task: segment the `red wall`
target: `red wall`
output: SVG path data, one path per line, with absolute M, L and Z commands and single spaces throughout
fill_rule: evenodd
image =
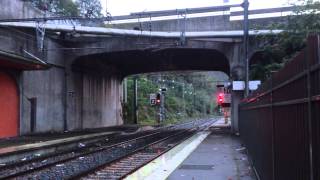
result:
M 19 105 L 18 90 L 17 85 L 14 79 L 6 73 L 0 71 L 0 138 L 16 136 L 18 135 L 18 131 L 19 125 L 18 127 L 19 113 Z

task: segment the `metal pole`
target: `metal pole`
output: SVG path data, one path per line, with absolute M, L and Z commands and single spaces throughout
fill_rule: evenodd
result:
M 106 0 L 106 17 L 108 14 L 108 0 Z
M 159 87 L 160 99 L 160 103 L 158 116 L 158 118 L 159 116 L 158 121 L 159 126 L 162 122 L 162 94 L 161 90 L 163 86 L 162 76 L 160 73 L 158 78 L 159 82 Z
M 127 103 L 128 101 L 128 94 L 127 83 L 127 79 L 124 79 L 124 84 L 123 82 L 124 86 L 123 88 L 124 94 L 124 98 L 123 96 L 124 100 L 124 103 Z
M 246 70 L 245 88 L 245 96 L 246 98 L 249 94 L 249 65 L 248 50 L 249 26 L 249 22 L 248 17 L 249 13 L 248 10 L 249 6 L 249 2 L 248 0 L 244 0 L 242 6 L 244 10 L 244 17 L 243 21 L 244 33 L 243 41 L 244 45 L 244 59 L 246 63 L 245 72 Z
M 183 82 L 182 87 L 182 93 L 183 107 L 183 111 L 185 115 L 186 113 L 186 108 L 185 97 L 184 92 L 185 94 L 185 85 Z
M 134 77 L 134 96 L 133 111 L 133 116 L 134 124 L 137 124 L 138 122 L 138 96 L 137 98 L 138 94 L 137 90 L 138 82 L 137 77 Z
M 164 107 L 165 93 L 161 91 L 160 94 L 161 92 L 160 101 L 160 123 L 164 123 L 163 122 L 165 118 L 165 111 Z
M 193 85 L 193 115 L 195 115 L 195 87 Z

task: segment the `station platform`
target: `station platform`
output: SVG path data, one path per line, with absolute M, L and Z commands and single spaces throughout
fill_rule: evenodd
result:
M 221 118 L 209 128 L 209 130 L 205 132 L 200 132 L 195 135 L 153 161 L 147 165 L 141 168 L 126 178 L 136 180 L 140 179 L 153 180 L 161 180 L 165 179 L 172 180 L 255 180 L 256 178 L 248 160 L 245 148 L 241 146 L 241 143 L 238 136 L 231 135 L 228 125 L 225 124 L 223 118 Z M 216 131 L 219 127 L 228 131 Z
M 56 151 L 59 145 L 65 144 L 65 146 L 61 146 L 61 148 L 69 146 L 76 146 L 81 140 L 81 142 L 85 141 L 89 142 L 93 139 L 97 137 L 112 136 L 117 134 L 132 133 L 140 131 L 143 127 L 136 125 L 122 125 L 120 126 L 114 126 L 102 128 L 88 129 L 72 131 L 68 131 L 59 133 L 58 132 L 44 133 L 39 133 L 35 134 L 9 138 L 4 138 L 0 139 L 0 165 L 8 161 L 13 160 L 27 156 L 29 156 L 28 151 L 34 151 L 35 155 L 38 148 L 39 150 L 39 153 L 44 154 Z M 45 147 L 49 149 L 45 151 L 39 149 Z M 20 153 L 19 155 L 13 156 L 9 156 L 10 155 Z
M 183 162 L 168 178 L 168 180 L 254 180 L 255 178 L 254 174 L 250 165 L 248 161 L 248 157 L 242 152 L 243 148 L 236 137 L 229 135 L 214 134 L 210 134 Z
M 80 137 L 84 135 L 97 134 L 107 132 L 132 132 L 136 131 L 141 127 L 137 125 L 122 125 L 120 126 L 113 126 L 101 128 L 97 128 L 89 129 L 79 130 L 60 132 L 59 132 L 37 133 L 24 135 L 15 137 L 5 138 L 0 138 L 0 149 L 9 147 L 22 145 L 34 143 L 41 143 L 41 142 L 54 140 L 67 138 L 74 137 Z

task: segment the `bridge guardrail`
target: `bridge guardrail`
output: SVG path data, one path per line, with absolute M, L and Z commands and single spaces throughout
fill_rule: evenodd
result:
M 262 84 L 258 90 L 241 103 L 239 110 L 240 120 L 239 125 L 241 137 L 246 146 L 256 171 L 261 180 L 282 180 L 286 179 L 295 180 L 307 179 L 316 180 L 320 179 L 320 64 L 319 35 L 313 35 L 308 38 L 307 46 L 282 69 L 278 72 L 273 74 L 269 80 Z

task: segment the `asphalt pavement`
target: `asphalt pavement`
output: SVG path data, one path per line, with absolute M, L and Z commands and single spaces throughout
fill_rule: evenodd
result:
M 256 179 L 252 168 L 249 163 L 245 148 L 241 146 L 239 138 L 235 136 L 227 134 L 214 134 L 212 133 L 200 144 L 174 172 L 169 176 L 168 180 L 254 180 Z

